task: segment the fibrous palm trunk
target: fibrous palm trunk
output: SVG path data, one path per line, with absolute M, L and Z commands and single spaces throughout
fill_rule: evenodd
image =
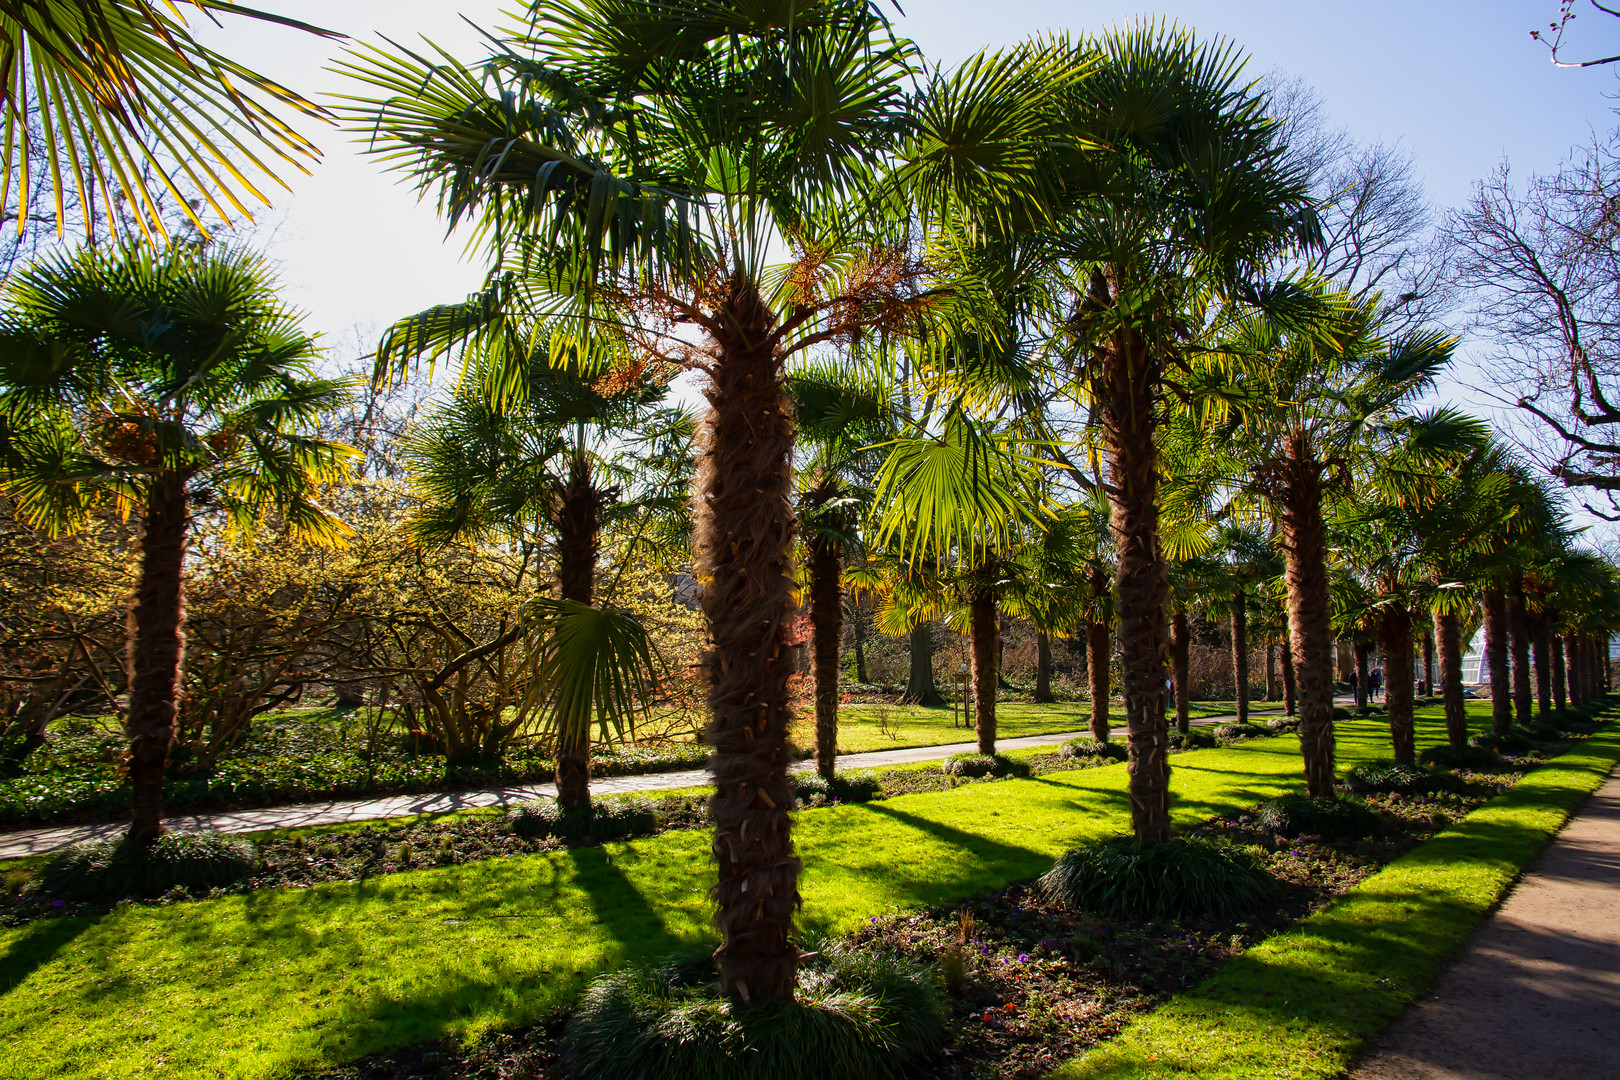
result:
M 1249 652 L 1246 628 L 1246 596 L 1242 589 L 1237 589 L 1231 599 L 1231 614 L 1232 658 L 1234 678 L 1236 714 L 1238 723 L 1247 723 L 1249 719 Z
M 587 604 L 592 603 L 600 533 L 600 512 L 604 496 L 595 488 L 589 462 L 582 456 L 575 456 L 557 517 L 558 541 L 558 585 L 560 598 Z M 588 717 L 584 723 L 562 726 L 558 733 L 556 752 L 556 779 L 559 803 L 566 806 L 589 807 L 591 733 Z
M 1110 737 L 1111 654 L 1111 637 L 1107 622 L 1088 618 L 1086 627 L 1087 661 L 1090 707 L 1089 730 L 1095 740 L 1105 743 Z
M 1358 707 L 1367 705 L 1370 700 L 1370 645 L 1365 642 L 1356 642 L 1354 646 L 1356 669 L 1356 691 L 1355 700 Z
M 1036 640 L 1037 649 L 1035 686 L 1033 698 L 1036 703 L 1051 703 L 1054 699 L 1051 689 L 1051 675 L 1052 663 L 1050 638 L 1045 632 L 1038 632 Z
M 1422 639 L 1423 661 L 1423 678 L 1421 684 L 1421 689 L 1423 696 L 1428 697 L 1434 693 L 1435 681 L 1435 642 L 1433 637 L 1432 630 L 1426 628 Z
M 1509 639 L 1512 656 L 1513 701 L 1516 721 L 1521 725 L 1528 725 L 1532 720 L 1531 714 L 1533 697 L 1530 662 L 1530 631 L 1521 578 L 1516 576 L 1512 582 L 1506 597 Z
M 1190 729 L 1190 640 L 1187 614 L 1185 610 L 1179 609 L 1173 613 L 1171 621 L 1171 640 L 1170 645 L 1175 696 L 1177 730 L 1185 735 Z
M 935 680 L 933 666 L 934 645 L 932 623 L 917 623 L 910 632 L 908 644 L 909 667 L 907 685 L 901 701 L 935 708 L 945 703 L 938 690 Z
M 1565 636 L 1566 665 L 1571 701 L 1577 706 L 1582 705 L 1588 700 L 1586 687 L 1582 669 L 1581 638 L 1578 634 L 1570 633 Z
M 1441 684 L 1448 742 L 1451 747 L 1461 748 L 1467 745 L 1468 731 L 1462 672 L 1462 654 L 1461 631 L 1457 615 L 1453 613 L 1436 613 L 1434 617 L 1434 635 L 1439 655 Z
M 1485 589 L 1483 597 L 1483 618 L 1486 659 L 1492 691 L 1492 731 L 1497 734 L 1505 733 L 1512 725 L 1512 692 L 1507 643 L 1508 630 L 1505 598 L 1501 589 L 1493 586 Z
M 1394 759 L 1401 765 L 1414 765 L 1416 756 L 1413 711 L 1413 638 L 1410 614 L 1403 603 L 1393 601 L 1385 605 L 1380 621 L 1380 646 L 1385 668 L 1387 713 L 1391 734 Z
M 181 685 L 185 614 L 183 574 L 187 531 L 186 477 L 164 473 L 153 480 L 147 492 L 140 551 L 140 576 L 128 616 L 127 653 L 129 688 L 125 728 L 129 743 L 128 774 L 132 789 L 132 819 L 128 834 L 129 843 L 147 845 L 162 833 L 162 790 L 168 755 L 174 737 Z
M 1276 665 L 1277 653 L 1276 641 L 1267 640 L 1266 645 L 1266 664 L 1264 700 L 1269 703 L 1277 698 L 1277 669 Z
M 1532 645 L 1538 713 L 1542 719 L 1549 719 L 1552 709 L 1551 650 L 1550 620 L 1543 612 L 1534 618 L 1532 628 Z
M 1568 702 L 1565 645 L 1564 636 L 1554 636 L 1550 643 L 1552 666 L 1553 693 L 1556 708 L 1561 711 L 1565 709 Z
M 1168 645 L 1167 574 L 1159 540 L 1158 459 L 1155 435 L 1158 420 L 1159 364 L 1144 340 L 1132 331 L 1121 331 L 1102 354 L 1098 398 L 1102 403 L 1102 431 L 1110 474 L 1111 530 L 1116 542 L 1115 597 L 1122 676 L 1122 695 L 1128 733 L 1129 786 L 1134 833 L 1139 841 L 1166 841 L 1170 833 L 1169 751 L 1166 715 L 1166 674 Z
M 711 405 L 696 484 L 697 530 L 700 575 L 706 582 L 700 597 L 713 644 L 707 660 L 711 721 L 707 731 L 715 790 L 710 803 L 718 878 L 713 890 L 723 940 L 716 952 L 722 988 L 728 997 L 745 1003 L 792 999 L 799 953 L 791 940 L 801 866 L 790 839 L 794 790 L 788 776 L 794 650 L 791 643 L 795 613 L 792 547 L 795 525 L 791 463 L 793 432 L 781 361 L 768 336 L 774 320 L 753 285 L 738 277 L 715 324 L 717 357 L 706 393 Z
M 996 597 L 991 583 L 994 573 L 992 568 L 982 566 L 970 600 L 971 666 L 978 752 L 987 755 L 995 753 L 996 733 L 996 699 L 999 677 L 999 623 Z
M 1296 678 L 1291 643 L 1289 634 L 1285 631 L 1281 646 L 1283 694 L 1286 716 L 1295 716 L 1297 709 Z
M 1282 542 L 1285 560 L 1290 645 L 1296 674 L 1302 752 L 1308 794 L 1314 798 L 1333 794 L 1334 762 L 1332 638 L 1321 483 L 1322 466 L 1317 462 L 1305 434 L 1297 431 L 1289 438 L 1283 466 Z
M 837 753 L 839 650 L 842 637 L 843 599 L 841 581 L 842 557 L 841 544 L 836 540 L 818 536 L 811 547 L 810 588 L 812 631 L 812 662 L 815 710 L 815 755 L 818 774 L 830 780 L 834 776 Z

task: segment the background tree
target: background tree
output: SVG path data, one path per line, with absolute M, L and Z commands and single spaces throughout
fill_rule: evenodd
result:
M 272 512 L 292 534 L 339 543 L 347 530 L 316 501 L 317 485 L 345 477 L 350 450 L 301 431 L 348 391 L 343 383 L 313 376 L 317 345 L 300 327 L 300 317 L 280 301 L 267 266 L 246 251 L 177 249 L 158 253 L 106 248 L 46 258 L 14 278 L 5 291 L 0 336 L 0 480 L 26 520 L 57 534 L 79 529 L 104 502 L 139 511 L 142 525 L 140 571 L 129 617 L 127 730 L 132 801 L 131 841 L 147 843 L 161 833 L 161 787 L 178 711 L 185 614 L 182 576 L 188 535 L 196 512 L 223 513 L 237 530 L 248 530 Z

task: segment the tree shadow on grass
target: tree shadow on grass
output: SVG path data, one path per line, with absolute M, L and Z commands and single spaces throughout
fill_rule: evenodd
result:
M 0 956 L 0 996 L 7 994 L 18 987 L 28 976 L 51 961 L 62 949 L 98 922 L 100 918 L 42 918 L 30 924 L 12 940 Z
M 648 901 L 603 847 L 581 847 L 568 852 L 574 868 L 574 881 L 588 896 L 596 919 L 627 954 L 639 956 L 659 955 L 690 944 L 690 940 L 672 930 L 663 914 Z

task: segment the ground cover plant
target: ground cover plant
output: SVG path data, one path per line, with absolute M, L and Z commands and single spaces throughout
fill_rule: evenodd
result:
M 706 837 L 696 830 L 673 830 L 651 838 L 286 888 L 162 906 L 122 906 L 95 916 L 40 919 L 0 934 L 0 1036 L 15 1053 L 0 1063 L 0 1075 L 17 1075 L 21 1059 L 55 1075 L 130 1075 L 157 1053 L 184 1069 L 248 1076 L 332 1066 L 390 1046 L 469 1037 L 537 1022 L 571 1002 L 587 976 L 708 939 Z M 919 909 L 1034 878 L 1070 847 L 1118 833 L 1125 818 L 1125 770 L 1117 764 L 801 812 L 795 830 L 805 857 L 805 930 L 841 934 L 893 909 Z M 1181 829 L 1295 788 L 1298 771 L 1298 740 L 1273 737 L 1177 757 L 1175 819 Z M 1346 764 L 1387 756 L 1388 730 L 1372 720 L 1342 724 L 1339 749 Z M 1427 713 L 1418 728 L 1424 744 L 1443 738 L 1437 717 Z

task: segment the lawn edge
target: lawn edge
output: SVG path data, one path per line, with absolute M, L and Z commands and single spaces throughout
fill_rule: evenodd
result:
M 1526 776 L 1506 792 L 1351 889 L 1317 914 L 1257 945 L 1198 986 L 1127 1026 L 1116 1038 L 1058 1067 L 1047 1080 L 1120 1080 L 1142 1078 L 1229 1080 L 1259 1076 L 1304 1080 L 1341 1077 L 1357 1055 L 1430 986 L 1437 975 L 1620 760 L 1620 735 L 1611 703 L 1605 728 Z

